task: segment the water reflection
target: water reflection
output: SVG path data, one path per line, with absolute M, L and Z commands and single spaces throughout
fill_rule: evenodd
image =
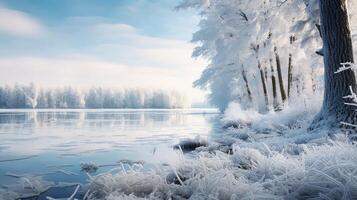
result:
M 196 110 L 39 110 L 35 111 L 25 110 L 0 110 L 0 184 L 7 184 L 17 180 L 5 175 L 9 172 L 15 174 L 37 174 L 47 172 L 50 173 L 42 178 L 53 181 L 84 182 L 88 176 L 80 171 L 80 163 L 93 161 L 99 164 L 114 164 L 123 159 L 134 160 L 142 160 L 148 163 L 173 163 L 178 160 L 178 154 L 171 149 L 171 145 L 177 142 L 182 138 L 192 138 L 197 136 L 206 137 L 211 134 L 211 126 L 218 116 L 216 110 L 201 110 Z M 63 166 L 64 164 L 72 166 L 64 169 L 78 174 L 78 176 L 70 176 L 53 171 L 49 166 Z
M 16 111 L 0 112 L 0 157 L 15 155 L 19 155 L 40 154 L 44 152 L 52 151 L 70 154 L 76 154 L 83 152 L 101 150 L 111 150 L 125 146 L 145 144 L 154 144 L 161 143 L 168 140 L 190 137 L 194 135 L 208 135 L 210 128 L 207 120 L 212 117 L 216 110 L 98 110 L 72 110 L 68 111 L 58 110 L 51 111 L 47 110 L 40 111 Z

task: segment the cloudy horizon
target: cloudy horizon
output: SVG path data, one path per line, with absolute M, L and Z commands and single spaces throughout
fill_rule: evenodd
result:
M 0 3 L 0 41 L 2 45 L 0 49 L 0 85 L 20 83 L 25 84 L 32 82 L 38 85 L 48 87 L 68 85 L 82 88 L 95 86 L 123 88 L 162 89 L 184 92 L 191 96 L 193 101 L 202 101 L 204 97 L 204 92 L 192 88 L 192 82 L 199 77 L 200 73 L 206 64 L 204 60 L 198 60 L 191 58 L 191 53 L 194 47 L 189 41 L 193 32 L 197 29 L 199 19 L 196 12 L 190 11 L 175 11 L 174 6 L 178 2 L 171 0 L 152 1 L 148 0 L 130 1 L 107 1 L 103 2 L 78 0 L 74 1 L 47 1 L 43 3 L 34 3 L 39 0 L 22 1 L 16 0 L 5 0 Z

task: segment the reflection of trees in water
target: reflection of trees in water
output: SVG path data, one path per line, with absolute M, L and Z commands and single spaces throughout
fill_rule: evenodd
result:
M 37 123 L 37 113 L 35 112 L 29 112 L 23 113 L 17 112 L 13 113 L 9 112 L 10 113 L 3 112 L 5 113 L 0 113 L 0 124 L 7 124 L 9 125 L 14 124 L 12 125 L 20 124 L 22 125 L 33 124 Z
M 32 130 L 36 128 L 38 123 L 37 118 L 37 113 L 35 112 L 22 113 L 18 112 L 13 113 L 9 112 L 10 113 L 0 113 L 0 131 L 3 133 L 7 133 L 8 130 L 19 130 L 15 133 L 18 134 L 31 134 Z
M 3 124 L 22 124 L 27 121 L 28 116 L 26 114 L 22 113 L 1 113 L 0 116 L 0 123 Z
M 176 125 L 183 124 L 185 121 L 184 116 L 180 115 L 174 114 L 170 111 L 152 111 L 134 110 L 134 111 L 104 112 L 89 112 L 85 113 L 86 117 L 85 118 L 89 125 L 98 127 L 105 126 L 105 127 L 110 126 L 130 127 L 143 126 L 167 125 Z
M 98 128 L 105 127 L 121 127 L 152 126 L 159 126 L 182 125 L 187 123 L 190 119 L 191 115 L 183 114 L 182 111 L 176 110 L 172 111 L 168 110 L 122 110 L 118 111 L 30 111 L 18 112 L 0 113 L 0 121 L 1 127 L 13 125 L 22 126 L 27 128 L 44 127 L 65 127 L 69 128 L 90 127 L 94 127 Z
M 114 148 L 118 149 L 127 148 L 122 146 L 142 144 L 150 143 L 150 145 L 164 143 L 172 139 L 178 139 L 186 137 L 194 137 L 198 135 L 207 136 L 209 126 L 208 121 L 215 115 L 209 114 L 195 113 L 179 110 L 76 110 L 66 111 L 56 110 L 50 111 L 46 110 L 34 111 L 20 111 L 9 113 L 0 113 L 0 138 L 3 142 L 0 146 L 7 149 L 6 151 L 21 152 L 38 152 L 42 153 L 47 151 L 64 152 L 82 152 L 95 149 L 109 149 Z

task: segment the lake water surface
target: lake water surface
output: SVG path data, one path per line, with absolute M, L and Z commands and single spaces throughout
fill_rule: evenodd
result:
M 81 171 L 80 164 L 93 162 L 102 166 L 94 174 L 109 170 L 113 167 L 126 160 L 143 162 L 145 167 L 149 168 L 156 163 L 167 163 L 174 164 L 178 159 L 179 154 L 171 148 L 181 139 L 199 137 L 207 138 L 211 137 L 212 122 L 218 115 L 216 109 L 188 109 L 186 110 L 0 110 L 0 185 L 4 186 L 16 182 L 16 176 L 40 176 L 45 180 L 56 182 L 77 182 L 84 183 L 88 178 L 85 172 Z

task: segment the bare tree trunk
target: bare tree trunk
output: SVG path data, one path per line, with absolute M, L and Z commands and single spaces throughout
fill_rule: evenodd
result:
M 289 99 L 291 95 L 292 81 L 293 76 L 292 72 L 293 70 L 292 57 L 292 53 L 289 53 L 288 69 L 288 97 Z M 290 36 L 290 45 L 292 45 L 296 38 L 294 36 Z
M 264 66 L 264 73 L 265 79 L 267 82 L 268 78 L 268 70 L 266 64 Z
M 277 51 L 277 50 L 276 46 L 274 49 L 276 61 L 278 76 L 279 86 L 282 100 L 283 104 L 286 100 L 287 99 L 284 87 L 283 81 L 281 68 L 281 64 L 279 55 Z
M 252 102 L 252 96 L 251 91 L 249 87 L 249 84 L 247 79 L 246 72 L 244 68 L 244 66 L 242 63 L 242 73 L 243 79 L 245 83 L 246 87 L 246 89 L 248 96 L 249 101 Z
M 323 41 L 324 69 L 325 86 L 323 106 L 320 112 L 316 117 L 310 128 L 315 128 L 325 124 L 334 127 L 339 127 L 341 121 L 352 123 L 356 122 L 356 110 L 351 106 L 346 105 L 343 97 L 350 94 L 349 87 L 352 87 L 352 91 L 356 91 L 356 81 L 354 72 L 351 70 L 347 70 L 335 75 L 335 73 L 341 65 L 341 63 L 348 62 L 353 62 L 353 51 L 351 38 L 351 34 L 349 26 L 347 8 L 347 0 L 319 0 L 320 7 L 321 19 L 321 32 Z
M 262 68 L 261 65 L 260 61 L 258 59 L 258 66 L 260 73 L 262 85 L 264 94 L 265 102 L 268 109 L 269 101 L 267 87 L 266 80 L 264 76 L 264 73 Z
M 315 93 L 317 89 L 317 85 L 315 77 L 316 77 L 315 74 L 315 72 L 313 68 L 311 71 L 311 77 L 312 85 L 312 89 L 313 93 Z
M 277 89 L 276 82 L 275 71 L 273 66 L 272 59 L 270 59 L 271 73 L 272 88 L 273 92 L 273 106 L 275 110 L 277 110 L 279 106 L 278 104 L 277 95 Z
M 263 89 L 265 102 L 266 108 L 267 111 L 269 108 L 269 100 L 267 87 L 266 80 L 267 80 L 265 76 L 264 78 L 264 71 L 262 67 L 259 59 L 258 54 L 260 48 L 259 44 L 252 44 L 251 49 L 255 52 L 256 56 L 256 59 L 258 64 L 258 68 L 260 72 L 260 75 Z
M 293 71 L 292 67 L 293 69 L 292 62 L 292 55 L 290 52 L 289 56 L 288 71 L 288 98 L 290 98 L 291 94 L 292 78 L 292 69 Z

